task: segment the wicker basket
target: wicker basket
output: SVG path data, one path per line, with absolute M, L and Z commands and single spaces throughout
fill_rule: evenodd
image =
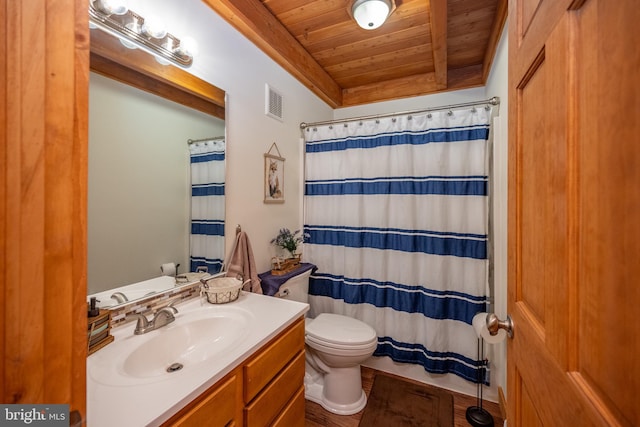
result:
M 244 283 L 240 280 L 230 277 L 217 277 L 219 278 L 201 279 L 202 284 L 201 289 L 201 295 L 206 297 L 207 301 L 212 304 L 221 304 L 235 301 L 239 296 L 241 290 Z

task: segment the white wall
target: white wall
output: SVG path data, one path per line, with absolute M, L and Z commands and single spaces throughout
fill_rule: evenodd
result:
M 182 273 L 189 264 L 189 228 L 190 208 L 189 159 L 187 140 L 224 135 L 224 122 L 200 112 L 96 74 L 91 73 L 89 95 L 88 258 L 88 292 L 93 293 L 160 276 L 160 265 L 169 262 L 180 263 Z
M 169 31 L 179 37 L 190 36 L 197 40 L 200 52 L 189 72 L 225 90 L 228 96 L 226 124 L 227 128 L 227 210 L 226 245 L 230 248 L 234 237 L 236 224 L 240 224 L 250 238 L 258 270 L 263 271 L 269 270 L 272 253 L 270 241 L 283 226 L 293 229 L 301 227 L 302 182 L 301 178 L 302 152 L 299 123 L 332 119 L 332 109 L 286 72 L 203 3 L 197 0 L 129 0 L 129 8 L 146 16 L 154 14 L 165 20 Z M 275 141 L 285 161 L 285 204 L 263 204 L 263 155 Z M 275 87 L 284 97 L 284 123 L 264 115 L 265 83 Z

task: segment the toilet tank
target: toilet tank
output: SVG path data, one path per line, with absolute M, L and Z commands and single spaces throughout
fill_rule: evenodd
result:
M 292 277 L 280 286 L 279 295 L 282 298 L 304 303 L 308 303 L 308 298 L 309 278 L 311 274 L 311 269 Z

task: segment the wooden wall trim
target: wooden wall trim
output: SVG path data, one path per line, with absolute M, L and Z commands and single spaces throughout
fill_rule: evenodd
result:
M 91 59 L 90 64 L 91 70 L 105 76 L 137 88 L 154 94 L 221 119 L 225 120 L 225 91 L 177 67 L 159 64 L 152 55 L 137 49 L 127 49 L 114 37 L 96 29 L 91 31 Z
M 9 247 L 7 233 L 8 220 L 7 215 L 7 193 L 6 189 L 7 183 L 8 117 L 9 108 L 8 89 L 9 80 L 6 75 L 0 86 L 0 210 L 0 304 L 2 308 L 0 314 L 0 337 L 0 354 L 6 359 L 5 340 L 5 330 L 8 323 L 7 311 L 4 306 L 7 299 L 7 255 Z M 7 59 L 9 51 L 8 36 L 9 19 L 7 13 L 7 0 L 0 0 L 0 70 L 7 70 Z M 5 359 L 0 365 L 0 384 L 3 384 L 0 395 L 5 403 L 7 396 L 5 390 Z
M 71 161 L 73 188 L 71 213 L 73 220 L 73 227 L 71 231 L 71 237 L 73 268 L 72 305 L 74 312 L 71 357 L 76 363 L 71 375 L 71 389 L 70 426 L 86 420 L 86 384 L 87 330 L 86 326 L 87 318 L 87 262 L 88 240 L 87 228 L 88 212 L 88 146 L 89 66 L 90 38 L 87 26 L 87 2 L 83 0 L 73 0 L 75 13 L 74 20 L 75 43 L 74 58 L 74 90 L 73 129 L 71 153 Z M 80 419 L 75 418 L 76 414 Z
M 0 97 L 2 112 L 0 171 L 0 245 L 3 259 L 0 263 L 2 319 L 0 349 L 3 359 L 0 375 L 2 402 L 22 404 L 51 403 L 69 404 L 71 410 L 86 414 L 86 278 L 87 108 L 89 38 L 87 22 L 87 5 L 85 0 L 59 0 L 53 8 L 47 0 L 23 2 L 0 0 L 0 16 L 3 81 Z

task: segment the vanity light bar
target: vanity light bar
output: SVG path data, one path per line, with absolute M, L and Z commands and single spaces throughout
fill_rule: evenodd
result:
M 148 52 L 149 53 L 156 56 L 161 60 L 169 61 L 181 67 L 190 67 L 193 62 L 193 57 L 181 44 L 181 40 L 169 33 L 158 39 L 146 34 L 142 30 L 145 18 L 129 9 L 123 14 L 108 13 L 95 6 L 94 3 L 99 3 L 99 0 L 89 0 L 89 21 L 96 26 L 105 31 Z M 134 30 L 128 27 L 127 24 L 136 23 L 138 24 L 131 27 L 141 30 Z

